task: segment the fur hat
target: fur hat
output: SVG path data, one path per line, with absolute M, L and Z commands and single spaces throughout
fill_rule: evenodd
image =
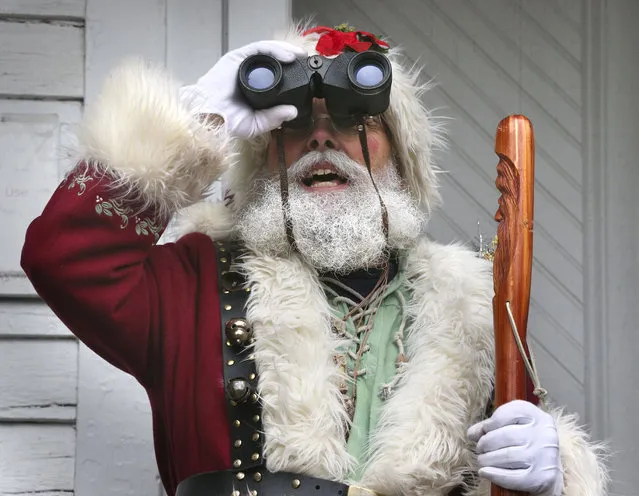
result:
M 433 162 L 432 152 L 434 147 L 441 142 L 438 126 L 434 124 L 430 113 L 421 102 L 421 95 L 430 88 L 428 84 L 420 81 L 420 70 L 414 65 L 407 65 L 398 47 L 390 47 L 385 54 L 391 62 L 392 70 L 392 82 L 389 107 L 382 116 L 390 131 L 393 152 L 399 166 L 399 171 L 411 194 L 415 198 L 423 212 L 429 216 L 432 211 L 441 201 L 438 189 L 437 169 Z M 235 206 L 243 204 L 246 187 L 263 162 L 270 137 L 270 133 L 250 140 L 238 142 L 239 161 L 223 178 L 228 193 L 232 195 Z M 297 24 L 276 39 L 285 41 L 303 48 L 311 55 L 317 54 L 316 45 L 321 35 L 317 33 L 303 34 L 308 29 L 308 25 Z

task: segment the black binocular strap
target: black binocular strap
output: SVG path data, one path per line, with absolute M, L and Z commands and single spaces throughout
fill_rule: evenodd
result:
M 278 153 L 279 166 L 282 206 L 285 226 L 287 238 L 291 247 L 294 251 L 296 249 L 292 223 L 290 214 L 289 197 L 288 183 L 287 168 L 285 160 L 285 155 L 283 137 L 283 131 L 281 127 L 276 130 L 277 149 Z
M 358 126 L 358 132 L 364 160 L 372 183 L 378 197 L 380 203 L 382 216 L 382 226 L 387 245 L 389 244 L 389 227 L 388 212 L 377 186 L 374 180 L 371 168 L 369 149 L 368 148 L 365 121 L 365 116 L 360 117 L 360 122 Z
M 276 130 L 276 137 L 278 154 L 281 195 L 285 227 L 287 238 L 293 250 L 296 250 L 292 222 L 290 214 L 288 181 L 287 168 L 285 160 L 285 156 L 282 127 Z M 373 176 L 371 167 L 364 116 L 361 116 L 358 128 L 359 139 L 365 163 L 374 188 L 380 202 L 382 217 L 382 226 L 387 245 L 389 241 L 389 221 L 387 208 L 382 198 Z

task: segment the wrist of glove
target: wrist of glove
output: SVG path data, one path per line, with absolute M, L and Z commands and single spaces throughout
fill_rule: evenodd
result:
M 558 437 L 556 425 L 552 416 L 530 403 L 518 400 L 507 403 L 496 409 L 491 417 L 470 427 L 467 434 L 471 440 L 477 443 L 478 464 L 480 476 L 503 488 L 543 496 L 562 496 L 564 481 L 560 458 Z
M 297 118 L 297 108 L 291 105 L 282 105 L 262 110 L 253 110 L 241 95 L 237 85 L 238 68 L 247 57 L 258 54 L 268 54 L 283 63 L 291 63 L 296 57 L 306 55 L 304 50 L 289 43 L 277 41 L 260 41 L 226 53 L 195 85 L 186 86 L 181 89 L 181 97 L 189 106 L 200 114 L 215 114 L 222 118 L 230 135 L 242 139 L 248 139 L 271 131 L 281 126 L 283 122 Z

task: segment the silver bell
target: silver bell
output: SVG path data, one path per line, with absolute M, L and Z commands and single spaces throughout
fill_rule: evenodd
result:
M 241 318 L 234 318 L 227 321 L 225 328 L 225 334 L 228 340 L 232 345 L 237 346 L 241 345 L 245 346 L 250 343 L 253 333 L 251 328 L 246 320 Z
M 245 403 L 251 396 L 252 392 L 252 388 L 250 384 L 247 380 L 241 378 L 237 378 L 229 381 L 226 389 L 228 397 L 233 401 L 237 403 Z

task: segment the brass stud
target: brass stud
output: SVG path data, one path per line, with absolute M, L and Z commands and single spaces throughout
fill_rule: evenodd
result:
M 231 347 L 232 345 L 233 344 L 229 341 L 226 341 L 226 346 Z
M 238 490 L 233 490 L 231 494 L 231 496 L 240 496 L 240 491 Z
M 223 294 L 230 294 L 230 291 L 228 290 L 223 290 Z
M 225 257 L 223 257 L 219 260 L 223 263 L 227 263 L 227 258 Z
M 251 401 L 253 402 L 257 402 L 258 400 L 258 395 L 256 393 L 252 393 L 254 394 L 251 394 Z
M 239 428 L 241 424 L 240 421 L 241 420 L 234 420 L 233 425 L 235 426 L 233 427 Z
M 244 472 L 239 472 L 236 474 L 236 478 L 239 480 L 243 480 L 245 477 L 245 476 Z
M 255 490 L 251 490 L 251 496 L 257 496 L 258 494 L 259 493 Z
M 247 346 L 248 342 L 253 336 L 253 330 L 246 320 L 242 318 L 232 318 L 225 323 L 224 331 L 227 339 L 234 345 Z
M 251 460 L 254 461 L 258 461 L 260 458 L 260 454 L 258 453 L 254 453 L 253 455 L 252 453 Z
M 236 401 L 232 400 L 230 402 L 231 406 L 235 407 L 239 404 Z
M 241 447 L 242 443 L 242 440 L 239 439 L 234 441 L 234 447 L 237 448 Z
M 217 241 L 218 246 L 223 246 L 224 244 L 225 243 L 221 241 Z
M 233 461 L 233 466 L 234 468 L 238 468 L 242 465 L 242 461 L 239 459 L 237 459 Z
M 226 252 L 226 249 L 223 247 L 222 246 L 219 250 L 219 252 Z
M 293 479 L 291 484 L 294 489 L 296 489 L 300 487 L 301 483 L 299 479 Z
M 260 416 L 256 414 L 256 415 L 253 416 L 252 419 L 253 422 L 259 422 L 260 420 Z
M 256 472 L 253 477 L 256 482 L 260 482 L 262 479 L 262 474 L 260 472 Z
M 232 306 L 227 304 L 227 305 L 224 306 L 225 310 L 230 311 L 232 308 Z
M 252 392 L 252 388 L 250 384 L 247 380 L 240 378 L 235 378 L 230 380 L 226 387 L 226 394 L 229 399 L 238 403 L 244 403 L 248 401 L 254 393 Z
M 251 380 L 255 380 L 256 376 L 256 374 L 255 373 L 251 373 L 249 376 L 250 381 Z
M 248 288 L 245 288 L 246 293 L 247 292 L 251 292 L 251 288 L 250 287 L 246 287 Z
M 248 360 L 253 360 L 255 359 L 255 355 L 253 354 L 249 355 L 248 358 L 247 356 Z
M 228 360 L 227 363 L 228 366 L 231 366 L 235 364 L 235 361 L 233 360 Z
M 257 442 L 260 438 L 260 434 L 256 432 L 256 433 L 253 434 L 251 440 Z

